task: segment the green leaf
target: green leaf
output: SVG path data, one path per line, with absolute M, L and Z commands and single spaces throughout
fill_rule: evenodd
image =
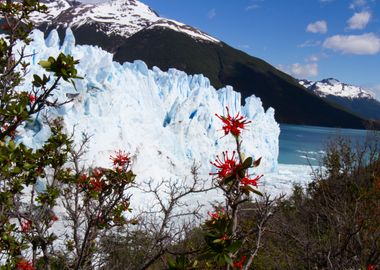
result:
M 252 157 L 247 157 L 249 158 L 245 159 L 242 165 L 243 168 L 246 169 L 250 167 L 251 167 L 253 161 Z
M 234 253 L 241 247 L 242 243 L 242 241 L 241 240 L 237 240 L 227 247 L 227 250 L 232 253 Z
M 42 67 L 46 69 L 46 68 L 50 68 L 51 64 L 51 62 L 49 61 L 42 60 L 37 63 Z
M 259 191 L 255 189 L 252 189 L 252 192 L 260 196 L 263 196 L 263 194 Z
M 227 264 L 233 263 L 232 262 L 232 260 L 228 254 L 224 254 L 224 259 Z
M 255 160 L 253 165 L 254 167 L 258 167 L 260 165 L 262 157 L 258 158 L 260 159 Z

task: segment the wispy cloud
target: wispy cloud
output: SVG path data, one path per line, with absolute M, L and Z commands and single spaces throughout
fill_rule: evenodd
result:
M 356 13 L 347 21 L 348 27 L 351 30 L 359 29 L 364 29 L 367 25 L 371 19 L 371 13 L 368 11 L 364 11 L 362 12 Z
M 246 44 L 242 44 L 238 46 L 239 48 L 244 49 L 249 49 L 250 47 L 250 45 Z
M 248 11 L 250 10 L 254 10 L 259 8 L 260 6 L 257 4 L 252 4 L 248 6 L 244 9 Z
M 376 54 L 380 52 L 380 38 L 372 33 L 368 33 L 360 35 L 337 35 L 327 38 L 322 45 L 326 48 L 346 54 L 367 55 L 372 55 Z
M 207 15 L 209 19 L 213 19 L 217 14 L 216 15 L 216 10 L 217 9 L 213 8 L 212 9 L 208 11 Z
M 277 68 L 284 72 L 289 74 L 295 77 L 300 79 L 305 78 L 314 77 L 318 76 L 318 64 L 316 63 L 309 63 L 305 64 L 295 63 L 289 66 L 283 65 L 277 65 Z
M 266 0 L 251 0 L 250 2 L 252 3 L 250 4 L 247 6 L 246 6 L 245 10 L 247 11 L 254 10 L 260 8 L 260 3 L 264 2 Z
M 296 77 L 298 78 L 313 77 L 317 76 L 318 74 L 318 64 L 316 63 L 312 63 L 303 65 L 298 63 L 294 63 L 296 64 L 292 64 L 291 69 L 291 74 Z
M 306 30 L 307 32 L 316 33 L 322 33 L 322 34 L 326 33 L 328 29 L 327 28 L 327 22 L 323 20 L 319 21 L 317 21 L 308 25 L 307 24 Z
M 307 62 L 318 62 L 320 59 L 320 57 L 316 55 L 312 55 L 308 56 L 305 60 Z
M 367 1 L 365 0 L 355 0 L 351 2 L 349 6 L 350 10 L 351 9 L 361 8 L 367 5 Z
M 298 44 L 297 47 L 301 48 L 316 47 L 321 45 L 322 43 L 321 41 L 317 40 L 307 40 L 301 44 Z

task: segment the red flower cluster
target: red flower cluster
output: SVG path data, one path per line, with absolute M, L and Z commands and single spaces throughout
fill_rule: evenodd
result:
M 33 94 L 28 94 L 29 101 L 32 105 L 36 100 L 36 96 Z
M 240 181 L 241 185 L 245 186 L 250 185 L 257 187 L 258 185 L 257 181 L 262 177 L 263 177 L 263 175 L 257 176 L 254 178 L 250 179 L 248 175 L 248 170 L 247 173 L 246 177 L 245 177 Z
M 102 179 L 104 172 L 103 170 L 99 168 L 95 168 L 92 173 L 92 177 L 90 178 L 89 183 L 92 189 L 96 191 L 97 192 L 101 192 L 103 189 L 105 184 L 103 180 Z
M 241 260 L 236 262 L 233 262 L 233 266 L 236 268 L 242 269 L 243 267 L 244 262 L 246 261 L 246 256 L 242 256 Z
M 57 217 L 54 213 L 51 217 L 51 221 L 53 221 L 54 222 L 59 220 L 58 215 Z
M 30 220 L 25 220 L 27 219 L 21 221 L 21 231 L 24 233 L 26 233 L 30 231 L 32 225 L 32 221 Z
M 223 241 L 224 241 L 228 240 L 228 236 L 229 235 L 225 234 L 219 239 Z
M 223 208 L 222 207 L 220 211 L 217 207 L 216 207 L 215 211 L 216 210 L 214 213 L 208 212 L 209 217 L 210 215 L 211 220 L 217 220 L 224 216 L 225 213 L 225 209 Z
M 35 269 L 32 264 L 32 263 L 27 261 L 23 259 L 19 261 L 16 265 L 16 269 L 19 270 L 35 270 Z
M 227 112 L 227 116 L 221 116 L 217 114 L 214 114 L 220 119 L 221 119 L 224 125 L 222 128 L 224 131 L 225 135 L 227 135 L 231 132 L 232 135 L 236 137 L 240 135 L 242 129 L 245 129 L 246 125 L 250 123 L 251 123 L 251 121 L 247 121 L 239 112 L 234 118 L 230 115 L 228 107 L 226 107 Z
M 215 162 L 209 162 L 219 170 L 215 173 L 210 173 L 210 175 L 218 175 L 219 178 L 223 179 L 234 174 L 238 165 L 237 166 L 238 161 L 235 157 L 236 152 L 234 150 L 230 159 L 228 156 L 228 151 L 224 151 L 226 152 L 223 152 L 223 159 L 222 161 L 218 155 L 217 158 Z
M 376 269 L 375 265 L 370 264 L 367 266 L 367 270 L 375 270 Z
M 120 151 L 116 152 L 116 156 L 110 156 L 110 158 L 113 162 L 113 165 L 117 168 L 118 168 L 122 169 L 130 163 L 130 159 L 128 155 L 128 154 L 123 151 L 119 150 Z
M 101 192 L 103 188 L 104 184 L 102 180 L 101 179 L 97 179 L 92 178 L 89 182 L 93 190 L 98 191 L 96 192 Z
M 87 183 L 87 175 L 85 174 L 80 174 L 78 181 L 78 184 L 80 188 L 85 188 Z

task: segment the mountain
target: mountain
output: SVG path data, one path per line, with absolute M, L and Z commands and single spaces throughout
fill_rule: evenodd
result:
M 379 121 L 380 119 L 380 102 L 376 100 L 372 93 L 360 87 L 347 84 L 343 83 L 336 79 L 332 78 L 328 78 L 320 81 L 316 81 L 300 80 L 299 83 L 310 91 L 316 94 L 322 98 L 328 101 L 333 102 L 340 105 L 350 111 L 354 112 L 361 117 L 372 120 Z
M 163 70 L 171 68 L 176 68 L 190 74 L 203 74 L 210 79 L 212 85 L 217 88 L 228 85 L 232 86 L 242 94 L 243 99 L 252 95 L 260 97 L 265 108 L 273 107 L 276 111 L 276 120 L 283 123 L 314 125 L 351 128 L 365 128 L 366 123 L 362 118 L 347 111 L 307 91 L 292 77 L 278 70 L 264 61 L 233 48 L 227 44 L 199 30 L 176 21 L 163 18 L 146 5 L 136 0 L 116 0 L 99 4 L 80 4 L 73 2 L 56 6 L 55 1 L 45 0 L 54 10 L 46 18 L 38 17 L 39 28 L 47 34 L 53 29 L 58 29 L 61 39 L 67 27 L 71 27 L 78 43 L 96 45 L 114 54 L 114 59 L 120 63 L 127 61 L 142 60 L 151 68 L 156 66 Z

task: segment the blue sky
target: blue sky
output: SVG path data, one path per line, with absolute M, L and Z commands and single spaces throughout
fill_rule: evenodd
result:
M 232 46 L 262 59 L 296 77 L 316 80 L 333 77 L 347 83 L 365 87 L 373 91 L 380 99 L 380 0 L 193 0 L 189 1 L 181 0 L 140 0 L 165 17 L 177 20 L 200 29 Z

